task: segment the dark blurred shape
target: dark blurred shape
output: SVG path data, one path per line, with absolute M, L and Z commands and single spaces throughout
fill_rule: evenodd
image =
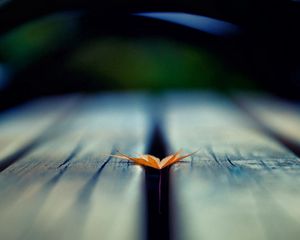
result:
M 0 91 L 5 88 L 9 80 L 9 70 L 7 66 L 3 64 L 0 64 Z
M 1 7 L 8 3 L 10 0 L 0 0 L 0 7 Z
M 12 0 L 0 5 L 0 61 L 2 72 L 2 79 L 1 105 L 8 105 L 42 95 L 57 94 L 76 91 L 95 91 L 113 89 L 142 89 L 159 90 L 171 88 L 209 88 L 223 90 L 258 88 L 289 98 L 298 98 L 300 87 L 299 35 L 297 31 L 300 20 L 300 7 L 297 1 L 250 1 L 246 0 L 214 1 L 134 1 L 130 2 L 119 0 L 107 2 L 75 0 L 47 1 L 40 2 L 32 0 L 25 1 Z M 223 39 L 224 30 L 235 33 Z M 144 17 L 132 14 L 144 12 Z M 236 25 L 240 31 L 234 31 Z M 145 17 L 151 14 L 152 18 Z
M 53 87 L 49 87 L 52 81 L 58 90 L 60 88 L 55 79 L 47 79 L 47 76 L 53 76 L 52 68 L 53 60 L 58 63 L 60 60 L 58 56 L 71 46 L 70 40 L 76 38 L 79 13 L 70 12 L 68 13 L 61 13 L 45 17 L 41 19 L 26 23 L 1 36 L 0 41 L 0 64 L 1 68 L 0 81 L 1 98 L 5 100 L 0 103 L 0 108 L 2 108 L 27 99 L 34 97 L 56 93 Z M 58 73 L 56 68 L 56 74 Z

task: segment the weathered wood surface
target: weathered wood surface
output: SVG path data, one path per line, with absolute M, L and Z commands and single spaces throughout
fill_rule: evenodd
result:
M 218 239 L 245 240 L 285 239 L 298 240 L 300 235 L 300 189 L 300 160 L 279 142 L 271 137 L 241 109 L 227 99 L 216 94 L 196 93 L 169 94 L 150 105 L 145 95 L 119 94 L 106 94 L 80 98 L 76 97 L 58 98 L 28 105 L 11 112 L 6 112 L 0 116 L 0 165 L 2 165 L 0 176 L 0 239 L 46 239 L 145 239 L 146 225 L 144 168 L 126 161 L 110 157 L 117 149 L 130 155 L 136 152 L 143 153 L 149 151 L 150 142 L 152 131 L 152 119 L 158 120 L 161 115 L 163 139 L 170 154 L 182 148 L 188 153 L 199 150 L 196 154 L 172 166 L 170 172 L 172 239 L 197 239 L 214 240 Z M 274 129 L 282 126 L 278 123 L 274 125 L 272 116 L 281 116 L 284 107 L 277 111 L 268 106 L 254 113 L 259 116 L 271 110 L 266 121 L 261 120 L 264 125 Z M 282 121 L 290 122 L 289 118 L 297 119 L 296 107 L 288 111 Z M 295 140 L 297 142 L 297 120 L 293 121 Z M 258 107 L 259 101 L 265 106 L 264 101 L 258 100 L 253 106 Z
M 300 104 L 291 103 L 273 96 L 268 96 L 265 94 L 256 94 L 252 93 L 243 94 L 241 93 L 238 97 L 238 99 L 245 108 L 259 121 L 270 131 L 279 136 L 287 140 L 292 142 L 300 148 Z
M 144 207 L 144 172 L 142 167 L 125 161 L 116 159 L 108 156 L 118 150 L 130 154 L 134 151 L 139 152 L 144 152 L 147 143 L 149 126 L 146 113 L 146 99 L 141 96 L 109 94 L 82 99 L 79 105 L 70 113 L 52 128 L 55 133 L 27 154 L 1 172 L 0 177 L 0 239 L 97 239 L 143 239 L 145 232 Z M 37 117 L 30 112 L 25 114 L 30 119 Z M 10 137 L 9 132 L 6 137 Z
M 10 161 L 10 159 L 20 151 L 30 147 L 36 140 L 41 141 L 43 137 L 43 133 L 48 130 L 62 117 L 66 114 L 79 97 L 80 96 L 75 96 L 44 98 L 37 101 L 30 102 L 12 110 L 8 110 L 0 115 L 0 166 L 1 170 L 6 167 L 6 161 Z
M 172 208 L 171 218 L 172 222 L 172 237 L 177 240 L 194 239 L 214 240 L 225 239 L 235 240 L 245 239 L 283 239 L 298 240 L 300 235 L 300 191 L 299 187 L 300 177 L 300 163 L 298 158 L 279 143 L 264 134 L 240 109 L 223 97 L 212 94 L 174 94 L 166 97 L 166 104 L 163 120 L 163 127 L 170 153 L 181 148 L 188 152 L 199 150 L 195 155 L 172 166 L 170 172 Z

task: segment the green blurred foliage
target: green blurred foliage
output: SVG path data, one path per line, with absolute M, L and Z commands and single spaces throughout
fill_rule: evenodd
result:
M 0 59 L 6 63 L 11 65 L 14 69 L 24 68 L 45 55 L 54 50 L 63 43 L 75 36 L 76 30 L 76 16 L 69 14 L 57 14 L 27 23 L 11 31 L 0 38 Z
M 223 90 L 234 88 L 252 88 L 253 86 L 246 76 L 231 69 L 223 64 L 221 60 L 208 51 L 203 48 L 189 45 L 183 43 L 161 38 L 123 38 L 119 36 L 95 39 L 84 44 L 73 54 L 68 65 L 69 69 L 82 73 L 99 81 L 106 80 L 110 88 L 134 89 L 146 89 L 155 90 L 185 88 L 216 88 Z
M 145 37 L 133 38 L 121 36 L 102 36 L 82 42 L 80 38 L 80 29 L 78 29 L 78 16 L 74 14 L 57 14 L 24 24 L 10 32 L 0 38 L 0 61 L 15 72 L 21 71 L 35 64 L 53 52 L 64 50 L 72 45 L 76 50 L 69 55 L 65 62 L 61 59 L 57 59 L 59 67 L 58 71 L 72 73 L 68 77 L 55 81 L 64 86 L 79 86 L 85 90 L 94 88 L 90 90 L 113 89 L 124 89 L 128 90 L 135 89 L 155 90 L 191 88 L 210 88 L 222 90 L 253 88 L 253 82 L 248 80 L 247 76 L 224 64 L 220 58 L 204 47 L 191 45 L 166 38 Z M 58 76 L 49 70 L 48 76 Z

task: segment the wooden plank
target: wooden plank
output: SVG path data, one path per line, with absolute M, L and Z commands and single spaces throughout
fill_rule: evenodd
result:
M 192 157 L 176 164 L 171 167 L 170 172 L 172 211 L 172 237 L 177 240 L 190 239 L 202 239 L 206 240 L 229 239 L 233 240 L 246 239 L 299 239 L 300 233 L 299 227 L 300 213 L 298 203 L 300 199 L 299 180 L 299 159 L 279 143 L 268 137 L 234 105 L 226 99 L 218 95 L 207 93 L 174 94 L 167 97 L 163 122 L 170 153 L 182 148 L 187 152 L 199 151 Z
M 264 95 L 262 94 L 248 93 L 246 94 L 239 94 L 238 97 L 239 102 L 254 116 L 257 120 L 263 124 L 263 126 L 273 133 L 291 142 L 296 145 L 300 148 L 300 105 L 293 103 L 271 96 Z
M 61 133 L 44 144 L 38 147 L 31 153 L 2 172 L 0 180 L 1 187 L 0 216 L 0 239 L 7 239 L 142 239 L 145 233 L 144 212 L 144 172 L 142 167 L 128 162 L 110 157 L 116 148 L 125 153 L 144 152 L 148 137 L 149 126 L 146 116 L 146 99 L 141 96 L 108 94 L 87 98 L 73 115 L 60 123 L 57 127 Z
M 79 97 L 78 95 L 71 95 L 69 96 L 61 97 L 43 98 L 3 112 L 0 116 L 0 169 L 2 170 L 9 165 L 10 157 L 13 158 L 14 155 L 18 155 L 18 151 L 24 151 L 28 148 L 39 138 L 40 142 L 44 131 L 49 130 L 53 124 L 66 114 Z

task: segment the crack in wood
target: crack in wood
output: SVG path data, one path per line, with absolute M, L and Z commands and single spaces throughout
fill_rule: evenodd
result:
M 146 189 L 147 223 L 147 240 L 157 239 L 158 240 L 162 239 L 166 240 L 170 240 L 169 201 L 169 167 L 161 170 L 158 170 L 151 168 L 146 167 Z M 152 136 L 149 149 L 149 153 L 153 155 L 157 156 L 161 158 L 167 155 L 166 147 L 160 127 L 156 124 L 153 128 Z

